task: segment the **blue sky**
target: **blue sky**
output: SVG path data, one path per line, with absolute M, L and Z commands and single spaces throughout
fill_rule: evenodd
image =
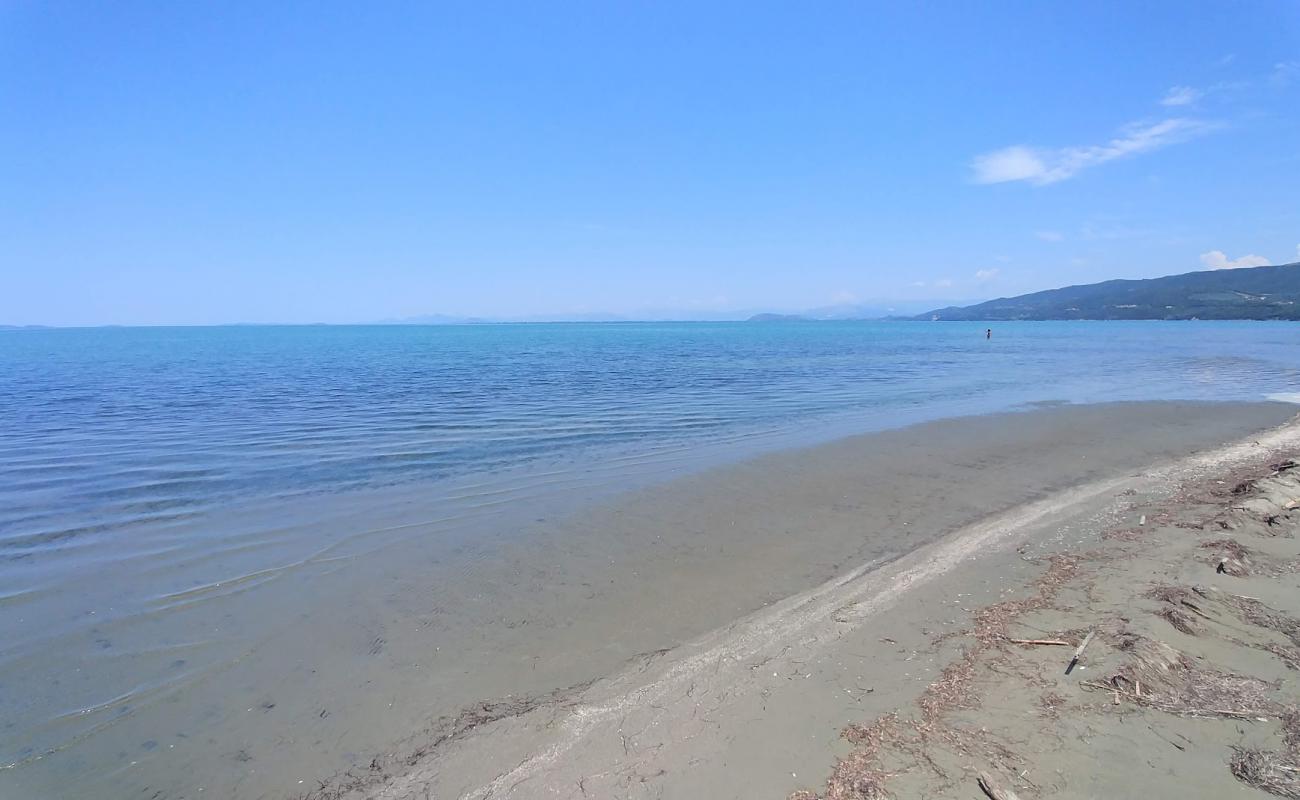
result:
M 967 300 L 1118 277 L 1146 277 L 1204 268 L 1300 261 L 1300 3 L 629 3 L 14 3 L 0 5 L 0 324 L 51 324 L 363 321 L 430 313 L 500 316 L 593 312 L 792 310 L 844 302 Z

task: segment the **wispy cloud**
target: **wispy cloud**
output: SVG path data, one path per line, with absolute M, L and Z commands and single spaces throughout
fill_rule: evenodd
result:
M 1176 86 L 1169 89 L 1165 95 L 1160 101 L 1160 104 L 1169 107 L 1184 106 L 1193 104 L 1204 94 L 1199 90 L 1189 86 Z
M 974 276 L 976 280 L 982 283 L 991 281 L 997 278 L 1000 274 L 1000 270 L 996 268 L 992 268 L 990 269 L 982 269 L 977 271 Z
M 975 183 L 984 184 L 1023 181 L 1036 185 L 1046 185 L 1069 179 L 1084 170 L 1118 159 L 1156 150 L 1207 132 L 1216 126 L 1204 121 L 1188 118 L 1173 118 L 1154 123 L 1141 123 L 1129 125 L 1116 137 L 1101 145 L 1058 148 L 1037 148 L 1024 145 L 1016 145 L 977 156 L 972 163 Z
M 1231 259 L 1222 251 L 1214 250 L 1202 254 L 1199 259 L 1207 269 L 1212 270 L 1230 269 L 1267 266 L 1271 264 L 1270 260 L 1262 256 L 1250 254 L 1241 256 L 1235 259 Z
M 1035 236 L 1039 239 L 1046 242 L 1059 242 L 1064 241 L 1064 236 L 1061 232 L 1048 230 L 1034 232 Z
M 1270 77 L 1275 84 L 1285 87 L 1300 79 L 1300 61 L 1288 61 L 1275 64 Z

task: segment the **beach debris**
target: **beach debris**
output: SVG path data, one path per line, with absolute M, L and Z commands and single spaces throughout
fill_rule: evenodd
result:
M 1274 631 L 1287 637 L 1295 646 L 1300 647 L 1300 620 L 1265 604 L 1257 598 L 1224 593 L 1222 601 L 1231 607 L 1246 623 Z M 1300 738 L 1300 731 L 1296 734 Z
M 974 610 L 975 626 L 961 634 L 973 638 L 915 703 L 916 716 L 895 713 L 870 725 L 850 725 L 842 734 L 855 748 L 838 766 L 824 793 L 795 794 L 790 800 L 871 800 L 892 796 L 946 796 L 979 776 L 979 796 L 995 800 L 1016 797 L 1006 788 L 1040 794 L 1020 770 L 1034 759 L 1020 747 L 1038 747 L 1035 738 L 1011 738 L 980 724 L 981 674 L 1017 681 L 1016 688 L 1038 702 L 1038 716 L 1050 737 L 1052 720 L 1086 714 L 1115 716 L 1111 724 L 1145 721 L 1152 734 L 1174 750 L 1191 753 L 1201 744 L 1168 728 L 1150 712 L 1236 722 L 1218 727 L 1238 731 L 1251 722 L 1267 722 L 1252 735 L 1251 749 L 1233 748 L 1220 763 L 1244 784 L 1281 797 L 1300 800 L 1300 714 L 1290 677 L 1280 677 L 1278 668 L 1264 668 L 1256 675 L 1232 671 L 1216 658 L 1221 648 L 1246 647 L 1267 652 L 1300 673 L 1300 617 L 1284 593 L 1277 608 L 1188 578 L 1185 585 L 1135 584 L 1100 583 L 1106 590 L 1095 594 L 1091 567 L 1142 552 L 1139 547 L 1115 548 L 1103 542 L 1098 550 L 1054 561 L 1047 574 L 1030 586 L 1039 593 Z M 1223 574 L 1275 577 L 1300 573 L 1300 560 L 1288 539 L 1300 532 L 1296 522 L 1300 470 L 1280 479 L 1246 480 L 1240 472 L 1211 492 L 1193 487 L 1172 506 L 1148 507 L 1148 514 L 1117 516 L 1101 539 L 1179 546 L 1179 572 L 1158 573 L 1191 575 L 1208 565 Z M 1106 591 L 1128 593 L 1145 615 L 1157 615 L 1185 635 L 1213 638 L 1213 649 L 1206 651 L 1205 639 L 1175 639 L 1187 652 L 1128 628 L 1153 624 L 1132 619 L 1132 606 L 1114 608 Z M 1077 681 L 1043 675 L 1036 660 L 1012 652 L 1009 645 L 1073 647 L 1066 675 L 1080 668 Z M 1042 610 L 1095 613 L 1074 630 L 1059 627 L 1060 617 L 1019 620 L 1027 612 Z M 1067 683 L 1096 696 L 1078 703 L 1051 690 Z M 1084 665 L 1080 658 L 1097 635 L 1107 645 Z M 1059 588 L 1069 590 L 1069 604 L 1058 607 L 1053 601 Z M 1177 540 L 1173 527 L 1207 532 Z M 1289 461 L 1271 465 L 1276 473 L 1300 465 Z M 1227 663 L 1249 666 L 1268 664 L 1255 658 Z M 1163 563 L 1173 559 L 1163 551 L 1153 555 Z M 885 783 L 903 784 L 887 796 Z M 1268 536 L 1269 543 L 1257 542 L 1249 536 Z M 960 763 L 964 778 L 951 773 Z M 1012 623 L 1024 638 L 1011 635 Z
M 990 800 L 1019 800 L 1016 794 L 999 786 L 987 772 L 980 772 L 977 781 L 980 788 Z
M 1175 629 L 1184 634 L 1194 636 L 1199 635 L 1198 627 L 1194 619 L 1180 608 L 1172 605 L 1168 605 L 1156 614 L 1164 619 Z
M 1105 681 L 1083 681 L 1078 685 L 1085 690 L 1106 692 L 1114 698 L 1127 700 L 1144 707 L 1186 717 L 1214 717 L 1254 721 L 1265 721 L 1283 716 L 1285 710 L 1269 696 L 1278 686 L 1256 678 L 1209 669 L 1167 644 L 1128 633 L 1117 648 L 1130 656 L 1129 661 Z
M 1246 784 L 1281 797 L 1300 800 L 1300 710 L 1292 705 L 1282 716 L 1282 743 L 1285 749 L 1281 752 L 1234 747 L 1234 756 L 1228 764 L 1233 775 Z
M 1300 759 L 1270 751 L 1241 748 L 1233 748 L 1235 754 L 1229 763 L 1229 767 L 1234 776 L 1244 783 L 1280 797 L 1300 799 Z
M 1081 656 L 1085 649 L 1091 641 L 1096 632 L 1095 629 L 1090 631 L 1078 646 L 1074 652 L 1070 661 L 1065 671 L 1065 675 L 1069 675 L 1077 664 Z
M 1166 585 L 1157 585 L 1145 594 L 1146 598 L 1157 600 L 1176 607 L 1180 606 L 1189 610 L 1194 614 L 1207 620 L 1215 621 L 1213 617 L 1204 611 L 1194 598 L 1206 600 L 1210 597 L 1208 591 L 1200 587 L 1182 587 Z
M 1211 558 L 1211 562 L 1216 564 L 1215 570 L 1217 574 L 1226 574 L 1236 577 L 1245 576 L 1251 572 L 1252 561 L 1251 557 L 1252 551 L 1233 539 L 1224 538 L 1201 543 L 1200 548 L 1207 550 L 1217 551 Z

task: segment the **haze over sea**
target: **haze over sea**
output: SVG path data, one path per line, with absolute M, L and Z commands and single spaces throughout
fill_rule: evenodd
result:
M 117 734 L 165 718 L 172 730 L 215 715 L 220 674 L 240 662 L 278 669 L 266 646 L 287 624 L 310 628 L 312 615 L 361 592 L 353 566 L 380 565 L 397 577 L 404 562 L 484 558 L 481 540 L 509 538 L 523 520 L 557 514 L 627 488 L 759 452 L 926 420 L 1064 402 L 1177 399 L 1206 401 L 1294 398 L 1300 379 L 1296 325 L 1284 323 L 1001 323 L 986 341 L 982 323 L 670 323 L 332 327 L 101 328 L 0 331 L 0 610 L 6 623 L 0 653 L 0 786 L 67 787 L 96 775 L 143 786 L 160 766 L 157 738 Z M 393 606 L 374 613 L 390 622 L 421 611 Z

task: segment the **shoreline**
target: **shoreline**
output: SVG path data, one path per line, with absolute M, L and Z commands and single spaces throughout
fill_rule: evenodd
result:
M 866 564 L 681 645 L 644 654 L 613 675 L 558 693 L 498 698 L 446 718 L 396 751 L 302 796 L 312 798 L 464 797 L 784 797 L 831 773 L 838 758 L 849 754 L 838 739 L 838 730 L 921 692 L 944 668 L 930 640 L 936 635 L 958 636 L 981 599 L 994 601 L 1031 583 L 1047 554 L 1079 547 L 1121 519 L 1134 491 L 1152 499 L 1172 496 L 1180 486 L 1225 469 L 1235 469 L 1257 458 L 1262 447 L 1280 451 L 1300 445 L 1300 423 L 1292 422 L 1265 435 L 1137 470 L 1123 470 L 1013 506 L 905 553 Z
M 250 592 L 197 597 L 187 611 L 202 625 L 221 625 L 276 596 L 313 598 L 309 610 L 259 641 L 256 649 L 211 674 L 199 674 L 202 691 L 159 693 L 130 699 L 106 736 L 77 745 L 77 757 L 110 765 L 87 773 L 82 784 L 54 772 L 67 758 L 30 763 L 0 774 L 0 782 L 33 796 L 72 797 L 93 784 L 98 796 L 128 797 L 147 789 L 161 797 L 356 797 L 435 762 L 444 782 L 432 796 L 460 797 L 491 781 L 494 765 L 520 762 L 546 739 L 535 720 L 559 718 L 592 692 L 610 692 L 613 680 L 629 687 L 695 651 L 708 638 L 741 629 L 752 617 L 787 608 L 797 598 L 850 574 L 859 585 L 965 529 L 1037 503 L 1056 503 L 1082 485 L 1129 475 L 1154 462 L 1185 456 L 1289 419 L 1296 407 L 1279 403 L 1154 403 L 1067 406 L 937 421 L 769 454 L 624 493 L 572 513 L 532 520 L 448 558 L 418 549 L 419 535 L 383 558 L 317 563 Z M 682 796 L 727 796 L 736 787 L 778 797 L 803 785 L 789 775 L 831 770 L 839 701 L 802 697 L 778 716 L 791 731 L 770 732 L 752 721 L 771 718 L 762 705 L 729 734 L 758 748 L 742 782 L 707 722 L 689 721 L 684 730 L 701 749 L 684 751 L 695 783 Z M 851 701 L 865 708 L 877 694 Z M 364 782 L 347 787 L 349 771 Z

